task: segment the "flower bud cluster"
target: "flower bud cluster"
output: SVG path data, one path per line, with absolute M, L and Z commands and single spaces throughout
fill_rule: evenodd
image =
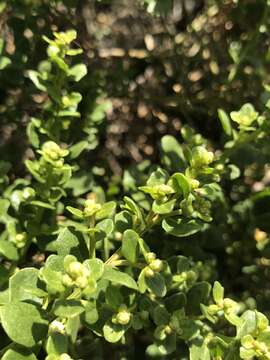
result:
M 197 280 L 198 276 L 198 275 L 195 271 L 191 270 L 187 270 L 189 271 L 184 271 L 179 274 L 177 274 L 173 275 L 173 281 L 180 284 L 188 283 L 190 284 Z
M 121 305 L 117 314 L 113 315 L 112 320 L 113 323 L 115 324 L 124 325 L 128 325 L 130 322 L 132 315 L 130 311 L 128 310 L 127 306 L 123 304 L 124 305 Z
M 101 204 L 96 203 L 95 199 L 87 199 L 84 204 L 84 208 L 83 213 L 85 217 L 89 217 L 93 216 L 96 212 L 100 210 L 102 206 L 101 205 Z
M 65 149 L 62 149 L 59 145 L 52 141 L 48 141 L 43 144 L 42 149 L 40 152 L 43 156 L 46 161 L 50 163 L 56 167 L 62 167 L 64 163 L 64 161 L 63 157 L 67 156 L 69 152 Z
M 27 241 L 27 236 L 26 232 L 21 232 L 23 233 L 17 233 L 14 239 L 13 238 L 13 242 L 18 249 L 20 249 L 24 247 Z
M 171 194 L 175 192 L 174 191 L 172 187 L 168 185 L 164 184 L 160 184 L 162 185 L 157 185 L 153 186 L 152 190 L 152 194 L 151 194 L 154 199 L 160 199 L 166 197 L 166 196 Z
M 66 287 L 70 287 L 75 286 L 79 288 L 84 289 L 88 286 L 90 273 L 88 268 L 81 263 L 77 261 L 72 261 L 74 262 L 69 263 L 66 270 L 66 274 L 64 274 L 62 278 L 62 282 Z
M 225 314 L 229 315 L 230 314 L 234 314 L 238 312 L 239 310 L 239 304 L 233 300 L 229 298 L 225 298 L 222 300 L 217 304 L 213 304 L 208 306 L 208 310 L 211 315 L 214 315 L 223 310 Z
M 270 360 L 270 352 L 269 348 L 266 343 L 254 339 L 252 335 L 245 335 L 241 340 L 240 354 L 241 358 L 246 359 L 250 358 L 250 356 L 260 359 Z
M 255 357 L 261 359 L 270 360 L 270 349 L 268 343 L 270 336 L 270 331 L 269 322 L 265 315 L 257 311 L 256 312 L 256 329 L 250 334 L 243 336 L 241 340 L 240 355 L 242 359 L 247 359 Z
M 214 156 L 213 152 L 208 151 L 205 147 L 201 146 L 196 146 L 196 147 L 192 149 L 192 156 L 190 162 L 191 167 L 196 168 L 200 168 L 206 166 L 207 166 L 214 160 Z
M 234 111 L 230 113 L 231 119 L 237 123 L 238 123 L 239 127 L 248 127 L 257 119 L 259 114 L 255 110 L 252 104 L 248 103 L 246 104 L 244 104 L 239 111 Z
M 148 277 L 152 277 L 156 274 L 154 273 L 158 273 L 162 271 L 164 267 L 163 261 L 157 258 L 156 259 L 156 254 L 152 252 L 150 252 L 146 254 L 146 260 L 148 264 L 145 268 L 145 276 Z
M 155 184 L 157 185 L 153 185 L 141 186 L 139 189 L 144 192 L 150 194 L 151 197 L 155 200 L 167 201 L 169 195 L 175 193 L 173 187 L 168 184 Z

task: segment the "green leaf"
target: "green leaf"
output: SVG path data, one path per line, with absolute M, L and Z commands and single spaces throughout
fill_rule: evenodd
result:
M 186 305 L 187 300 L 185 295 L 183 292 L 179 292 L 168 297 L 166 297 L 165 301 L 165 305 L 167 309 L 171 312 L 178 310 L 182 308 Z
M 30 289 L 37 288 L 38 278 L 38 270 L 34 268 L 28 268 L 22 269 L 17 272 L 10 278 L 9 283 L 9 299 L 11 302 L 15 301 L 32 300 L 40 302 L 40 299 L 36 296 L 32 294 L 27 290 Z
M 246 335 L 251 334 L 256 330 L 257 321 L 256 320 L 256 315 L 255 311 L 249 310 L 248 310 L 244 312 L 240 319 L 241 319 L 241 322 L 240 326 L 237 327 L 237 339 L 241 339 L 242 337 Z
M 76 317 L 72 317 L 68 318 L 67 322 L 66 323 L 66 332 L 69 337 L 70 341 L 73 343 L 75 343 L 79 329 L 81 325 L 80 318 L 80 316 L 74 316 Z
M 34 84 L 38 89 L 45 92 L 46 91 L 46 87 L 42 84 L 41 84 L 40 80 L 40 76 L 38 72 L 33 70 L 29 70 L 27 73 L 27 74 L 29 78 Z
M 134 231 L 129 229 L 124 232 L 122 241 L 121 252 L 122 254 L 130 263 L 135 264 L 137 260 L 138 250 L 138 241 L 139 235 Z
M 69 69 L 68 74 L 70 76 L 74 77 L 74 80 L 77 82 L 81 80 L 87 73 L 87 67 L 83 64 L 77 64 L 75 65 Z
M 266 344 L 269 349 L 270 347 L 270 331 L 268 330 L 262 332 L 258 335 L 257 340 L 257 341 L 262 342 Z
M 65 291 L 65 288 L 62 282 L 62 273 L 60 272 L 54 271 L 50 268 L 49 267 L 45 267 L 41 269 L 39 273 L 40 279 L 44 281 L 46 284 L 47 291 L 51 294 L 55 295 L 61 293 Z
M 98 221 L 102 220 L 106 218 L 110 218 L 114 215 L 116 207 L 116 202 L 112 201 L 111 201 L 102 205 L 102 207 L 95 215 L 96 220 Z
M 248 359 L 246 360 L 254 359 L 256 355 L 256 351 L 253 349 L 245 349 L 244 347 L 240 347 L 240 358 L 243 359 Z
M 38 341 L 45 339 L 48 329 L 48 321 L 46 318 L 46 313 L 32 304 L 29 303 L 19 302 L 16 301 L 11 303 L 3 305 L 0 309 L 2 327 L 7 334 L 10 339 L 15 342 L 26 347 L 32 347 L 36 345 Z
M 218 109 L 218 116 L 224 131 L 227 136 L 231 136 L 232 132 L 231 123 L 230 119 L 227 113 L 222 109 Z
M 110 235 L 112 232 L 114 228 L 114 224 L 112 219 L 106 219 L 101 221 L 95 226 L 95 230 L 96 229 L 103 233 L 105 237 Z
M 73 193 L 74 197 L 77 197 L 88 192 L 88 191 L 92 189 L 93 185 L 93 177 L 92 173 L 87 172 L 83 171 L 79 171 L 73 175 L 72 176 L 65 185 L 65 187 L 71 189 Z
M 53 254 L 48 257 L 46 261 L 46 267 L 50 268 L 51 270 L 59 272 L 63 272 L 64 270 L 64 258 L 63 256 L 55 255 Z
M 47 353 L 51 355 L 54 354 L 59 356 L 60 355 L 63 353 L 67 353 L 68 351 L 68 337 L 65 335 L 58 332 L 53 332 L 48 338 L 46 345 L 46 349 Z
M 197 315 L 201 313 L 200 304 L 203 304 L 207 303 L 211 289 L 211 288 L 210 284 L 204 281 L 195 284 L 190 288 L 187 294 L 187 311 L 191 314 L 195 314 Z
M 203 343 L 201 346 L 193 344 L 190 348 L 190 360 L 211 360 L 210 352 L 206 344 Z
M 56 207 L 48 203 L 43 202 L 43 201 L 34 200 L 29 203 L 32 205 L 37 206 L 42 208 L 54 210 L 55 208 Z
M 157 305 L 159 306 L 155 307 L 153 314 L 153 318 L 156 325 L 166 325 L 169 323 L 170 319 L 170 315 L 166 309 L 163 305 Z
M 0 59 L 0 70 L 2 70 L 7 67 L 7 66 L 11 64 L 11 60 L 7 57 L 5 56 L 1 56 Z
M 145 277 L 144 281 L 149 290 L 150 290 L 158 297 L 163 297 L 165 296 L 167 291 L 165 283 L 165 281 L 162 275 L 158 273 L 155 273 L 153 277 Z
M 18 251 L 14 244 L 13 244 L 7 240 L 0 240 L 0 255 L 1 255 L 10 260 L 11 260 L 15 261 L 19 259 Z
M 84 219 L 83 213 L 82 211 L 76 208 L 69 206 L 67 206 L 66 209 L 72 214 L 77 217 L 82 219 L 83 217 Z
M 25 165 L 30 173 L 31 173 L 36 180 L 41 183 L 45 183 L 45 181 L 40 175 L 37 170 L 35 163 L 32 161 L 27 159 L 25 162 Z
M 191 191 L 191 187 L 190 183 L 188 179 L 184 174 L 180 173 L 176 173 L 169 179 L 172 181 L 172 185 L 176 192 L 179 192 L 183 194 L 184 198 L 187 198 Z
M 33 121 L 32 121 L 28 124 L 27 129 L 27 135 L 30 141 L 33 146 L 33 147 L 38 148 L 40 143 L 38 134 L 37 129 L 37 127 Z
M 157 185 L 161 185 L 166 183 L 169 177 L 168 172 L 161 168 L 158 168 L 156 171 L 152 172 L 148 180 L 147 181 L 147 186 L 151 187 Z
M 60 232 L 54 245 L 54 247 L 59 256 L 65 256 L 70 254 L 75 256 L 79 260 L 87 259 L 88 251 L 85 241 L 80 232 L 76 232 L 76 231 L 70 228 L 65 228 L 60 231 Z
M 106 302 L 110 308 L 112 308 L 116 311 L 118 311 L 119 307 L 124 303 L 124 299 L 121 293 L 121 288 L 118 288 L 114 286 L 109 285 L 106 290 L 105 297 Z
M 56 316 L 63 318 L 73 317 L 78 315 L 84 312 L 84 308 L 79 300 L 76 300 L 68 299 L 66 300 L 57 300 L 54 305 L 53 310 L 52 310 Z
M 98 280 L 102 277 L 104 270 L 104 264 L 102 261 L 102 260 L 95 258 L 97 259 L 93 259 L 87 260 L 83 263 L 89 268 L 91 280 L 92 279 L 96 281 Z
M 190 220 L 176 219 L 171 218 L 167 219 L 162 220 L 162 226 L 165 231 L 170 234 L 179 237 L 183 237 L 192 235 L 196 233 L 202 229 L 204 224 L 201 221 L 197 220 Z
M 138 219 L 142 221 L 142 217 L 143 218 L 141 210 L 137 204 L 130 198 L 126 196 L 124 198 L 125 203 L 124 207 L 130 211 L 132 213 L 138 217 Z
M 229 174 L 230 180 L 234 180 L 240 177 L 241 173 L 241 171 L 238 167 L 233 164 L 229 164 L 228 166 L 227 164 L 227 169 L 229 170 Z
M 109 266 L 105 266 L 105 267 L 102 279 L 103 277 L 103 279 L 111 281 L 113 283 L 119 284 L 135 290 L 138 290 L 137 284 L 133 278 L 129 275 L 123 272 L 116 270 Z
M 96 302 L 94 301 L 88 301 L 85 305 L 84 303 L 85 309 L 85 313 L 83 314 L 83 318 L 86 323 L 86 324 L 91 325 L 97 322 L 99 317 L 99 315 L 96 306 Z
M 84 140 L 83 140 L 81 141 L 80 141 L 74 145 L 70 147 L 69 148 L 69 157 L 72 159 L 76 159 L 86 148 L 87 150 L 88 145 L 88 141 Z
M 115 227 L 117 231 L 123 233 L 124 231 L 133 227 L 133 221 L 131 213 L 125 210 L 115 215 Z
M 174 199 L 169 201 L 168 201 L 164 203 L 162 200 L 156 200 L 153 202 L 152 209 L 155 213 L 160 214 L 167 214 L 174 210 L 173 209 L 175 205 L 176 201 L 176 199 Z
M 110 323 L 112 322 L 107 322 L 103 327 L 103 331 L 104 337 L 107 341 L 111 343 L 115 343 L 119 341 L 121 339 L 125 332 L 125 329 L 121 326 L 116 324 Z
M 218 304 L 223 301 L 224 295 L 224 289 L 218 281 L 216 281 L 214 282 L 213 291 L 213 295 L 214 301 Z
M 37 360 L 36 356 L 29 350 L 24 347 L 19 346 L 21 345 L 13 344 L 11 348 L 7 350 L 1 359 L 2 360 Z
M 0 219 L 3 220 L 4 220 L 4 218 L 8 217 L 8 216 L 7 212 L 10 206 L 10 201 L 6 199 L 0 199 Z
M 166 135 L 162 137 L 161 141 L 162 157 L 162 161 L 166 167 L 170 169 L 172 171 L 184 171 L 186 166 L 186 163 L 184 154 L 181 146 L 178 142 L 173 136 L 169 135 Z

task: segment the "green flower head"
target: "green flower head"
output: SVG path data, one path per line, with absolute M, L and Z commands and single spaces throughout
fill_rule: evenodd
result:
M 234 111 L 230 113 L 232 120 L 238 123 L 240 127 L 247 127 L 251 125 L 258 117 L 258 112 L 256 112 L 252 104 L 248 103 L 247 103 L 243 105 L 239 111 Z

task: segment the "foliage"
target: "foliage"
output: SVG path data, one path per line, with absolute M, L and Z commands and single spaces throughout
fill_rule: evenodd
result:
M 265 179 L 269 157 L 269 87 L 265 86 L 260 107 L 247 102 L 227 111 L 218 108 L 218 115 L 223 132 L 219 144 L 214 144 L 186 123 L 177 138 L 167 134 L 160 140 L 160 159 L 154 163 L 145 162 L 126 168 L 122 179 L 110 177 L 99 163 L 89 168 L 87 155 L 97 148 L 103 120 L 112 107 L 103 89 L 88 97 L 86 80 L 88 72 L 75 30 L 55 31 L 50 36 L 47 28 L 42 39 L 47 47 L 47 59 L 41 59 L 34 70 L 26 69 L 23 57 L 13 58 L 1 50 L 0 67 L 8 83 L 8 72 L 15 67 L 21 69 L 17 81 L 25 82 L 35 98 L 41 99 L 36 113 L 27 121 L 26 132 L 31 153 L 25 161 L 21 177 L 12 168 L 11 159 L 3 158 L 0 163 L 0 224 L 0 288 L 1 356 L 3 360 L 66 360 L 110 357 L 132 359 L 137 357 L 202 360 L 215 359 L 270 359 L 269 292 L 266 285 L 269 280 L 269 187 Z M 14 11 L 24 11 L 26 20 L 31 18 L 26 9 L 34 5 L 39 15 L 49 8 L 52 13 L 66 4 L 56 1 L 53 7 L 49 2 L 13 1 Z M 145 1 L 148 12 L 161 16 L 160 1 Z M 7 101 L 4 111 L 15 124 L 20 114 L 13 120 L 14 104 Z M 241 61 L 236 59 L 228 78 L 231 82 L 238 74 Z M 171 4 L 168 0 L 165 10 L 169 11 Z M 72 13 L 74 4 L 68 1 Z M 97 81 L 97 89 L 103 86 Z

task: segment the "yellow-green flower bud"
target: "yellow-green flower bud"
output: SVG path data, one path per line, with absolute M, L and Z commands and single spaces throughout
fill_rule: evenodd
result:
M 57 332 L 63 334 L 65 333 L 65 325 L 61 322 L 57 320 L 53 320 L 55 321 L 52 321 L 52 323 L 50 323 L 49 327 L 49 331 L 52 332 Z
M 83 275 L 83 273 L 84 265 L 77 261 L 74 261 L 69 264 L 67 269 L 67 273 L 74 279 L 78 277 Z
M 64 286 L 69 287 L 73 286 L 73 284 L 74 284 L 72 279 L 68 274 L 64 274 L 62 277 L 62 282 Z
M 126 325 L 130 322 L 131 318 L 131 314 L 127 309 L 124 309 L 120 310 L 116 316 L 116 321 L 117 319 L 118 324 L 122 325 Z
M 182 283 L 186 281 L 188 276 L 187 277 L 187 272 L 183 272 L 180 274 L 173 275 L 173 281 L 180 283 Z
M 145 276 L 148 278 L 150 278 L 154 276 L 155 274 L 153 270 L 148 266 L 145 268 Z
M 166 325 L 165 329 L 164 329 L 166 334 L 168 335 L 172 334 L 173 330 L 170 325 Z
M 245 335 L 242 339 L 241 337 L 241 342 L 242 346 L 243 346 L 247 349 L 252 349 L 254 346 L 254 338 L 249 334 L 247 335 Z
M 155 185 L 153 188 L 153 197 L 156 198 L 161 198 L 174 193 L 174 191 L 172 187 L 168 185 L 164 184 L 160 184 L 162 185 Z
M 258 117 L 258 112 L 256 112 L 252 104 L 248 103 L 246 104 L 244 104 L 239 111 L 234 111 L 230 113 L 230 115 L 233 121 L 237 122 L 240 127 L 242 126 L 247 127 L 251 125 Z
M 52 141 L 48 141 L 47 143 L 46 141 L 42 147 L 42 150 L 44 154 L 51 158 L 51 159 L 56 160 L 60 158 L 60 153 L 61 149 L 60 148 L 56 143 Z
M 64 160 L 62 159 L 58 159 L 60 160 L 56 160 L 54 163 L 54 166 L 58 168 L 61 168 L 64 164 Z
M 68 154 L 68 150 L 62 149 L 61 149 L 59 145 L 52 141 L 46 141 L 42 147 L 42 153 L 46 156 L 52 160 L 56 160 L 55 161 L 60 159 Z
M 49 45 L 47 49 L 47 53 L 49 57 L 55 57 L 60 51 L 60 50 L 57 46 L 52 44 L 53 45 Z
M 26 232 L 21 232 L 23 233 L 17 233 L 15 237 L 15 244 L 17 248 L 23 248 L 25 245 L 27 240 L 27 236 Z
M 217 164 L 215 168 L 216 168 L 216 170 L 221 172 L 222 171 L 224 170 L 224 165 L 222 164 Z
M 193 148 L 192 153 L 192 157 L 190 161 L 191 166 L 195 168 L 197 168 L 209 165 L 213 160 L 214 159 L 214 155 L 213 153 L 208 151 L 205 147 L 201 146 L 196 146 L 198 147 Z
M 72 360 L 72 359 L 68 354 L 64 353 L 60 355 L 59 360 Z
M 220 308 L 219 306 L 215 304 L 212 304 L 208 306 L 208 311 L 211 315 L 215 315 L 220 309 Z
M 122 233 L 117 231 L 116 233 L 115 231 L 115 240 L 120 241 L 122 240 L 123 236 L 123 234 Z
M 95 200 L 91 199 L 87 199 L 85 202 L 84 207 L 84 215 L 87 217 L 93 216 L 96 212 L 100 210 L 102 206 L 100 205 L 102 204 L 97 204 Z
M 149 266 L 150 266 L 151 269 L 156 272 L 159 272 L 163 270 L 163 263 L 160 259 L 156 259 L 152 261 Z
M 156 254 L 154 252 L 151 252 L 147 253 L 145 257 L 147 262 L 147 263 L 151 263 L 152 261 L 156 259 Z
M 223 301 L 223 307 L 225 312 L 237 311 L 239 306 L 235 301 L 229 298 L 225 298 Z
M 88 278 L 84 276 L 80 276 L 76 278 L 75 282 L 76 286 L 82 289 L 86 288 L 88 284 Z
M 22 194 L 24 199 L 27 200 L 33 199 L 35 197 L 36 193 L 34 189 L 30 187 L 27 187 L 24 189 Z
M 199 188 L 200 184 L 200 182 L 198 180 L 194 179 L 190 179 L 190 182 L 192 189 L 196 189 Z

